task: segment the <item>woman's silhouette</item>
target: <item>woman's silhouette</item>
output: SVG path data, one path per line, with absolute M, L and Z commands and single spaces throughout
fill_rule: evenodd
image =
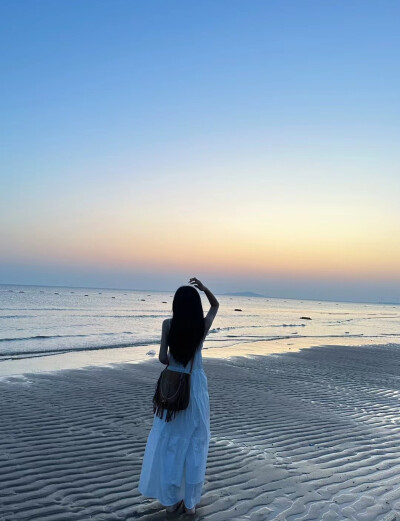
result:
M 193 285 L 182 286 L 177 289 L 173 301 L 173 317 L 164 320 L 162 327 L 162 335 L 159 356 L 159 360 L 175 371 L 190 372 L 191 360 L 193 359 L 190 400 L 187 409 L 180 411 L 172 421 L 165 422 L 165 412 L 162 419 L 154 415 L 153 424 L 147 442 L 138 489 L 144 496 L 158 499 L 166 508 L 168 512 L 178 511 L 182 504 L 187 514 L 194 514 L 196 504 L 200 501 L 205 474 L 210 435 L 210 414 L 207 378 L 203 370 L 201 349 L 204 340 L 218 311 L 219 304 L 213 293 L 196 278 L 191 278 L 189 282 Z M 200 295 L 195 288 L 205 293 L 212 307 L 204 318 Z

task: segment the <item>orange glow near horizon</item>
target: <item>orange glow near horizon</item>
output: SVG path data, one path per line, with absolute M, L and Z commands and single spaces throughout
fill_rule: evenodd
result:
M 356 214 L 329 212 L 308 212 L 293 208 L 291 212 L 266 211 L 258 213 L 245 209 L 218 221 L 218 214 L 194 214 L 186 220 L 178 211 L 175 216 L 145 212 L 134 214 L 121 210 L 118 214 L 99 216 L 87 215 L 80 218 L 80 227 L 74 222 L 50 223 L 45 227 L 32 229 L 32 233 L 16 234 L 9 238 L 13 245 L 14 254 L 22 258 L 42 260 L 46 250 L 46 261 L 74 266 L 84 265 L 129 270 L 144 268 L 171 271 L 184 270 L 243 275 L 279 275 L 295 277 L 351 278 L 400 279 L 400 243 L 393 240 L 394 235 L 400 236 L 399 224 L 387 226 L 388 219 L 381 214 L 379 218 L 371 213 Z

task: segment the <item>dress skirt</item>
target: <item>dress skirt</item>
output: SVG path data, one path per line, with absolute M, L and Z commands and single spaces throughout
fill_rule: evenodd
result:
M 142 495 L 157 499 L 165 506 L 171 506 L 183 500 L 187 508 L 193 508 L 200 502 L 205 476 L 206 466 L 210 437 L 210 411 L 207 378 L 202 368 L 201 351 L 196 352 L 191 379 L 191 393 L 188 408 L 178 413 L 174 419 L 169 422 L 165 421 L 166 410 L 162 419 L 154 415 L 153 424 L 147 441 L 138 488 Z M 175 370 L 174 365 L 170 364 L 170 368 Z

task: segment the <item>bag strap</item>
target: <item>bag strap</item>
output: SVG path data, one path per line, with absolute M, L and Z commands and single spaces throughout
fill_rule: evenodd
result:
M 170 332 L 171 326 L 171 318 L 169 321 L 169 328 L 168 333 Z M 166 366 L 166 368 L 170 365 L 169 362 L 169 356 L 167 355 L 168 362 Z M 168 342 L 167 344 L 167 351 L 168 349 Z
M 188 374 L 191 374 L 193 369 L 194 358 L 196 353 L 195 353 L 192 359 L 191 364 L 190 373 Z

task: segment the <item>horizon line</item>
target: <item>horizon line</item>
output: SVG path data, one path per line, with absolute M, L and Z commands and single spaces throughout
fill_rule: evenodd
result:
M 176 289 L 169 290 L 125 288 L 100 287 L 94 286 L 78 286 L 35 284 L 2 283 L 0 283 L 0 286 L 16 286 L 33 287 L 56 288 L 83 289 L 98 289 L 116 291 L 127 291 L 150 292 L 174 293 Z M 358 300 L 343 300 L 321 299 L 302 297 L 303 298 L 281 296 L 277 297 L 258 294 L 257 296 L 250 296 L 243 295 L 242 298 L 260 298 L 282 300 L 293 300 L 302 301 L 323 302 L 346 303 L 363 304 L 388 305 L 400 305 L 400 301 L 398 302 Z M 213 292 L 217 295 L 222 296 L 241 296 L 230 293 L 223 293 Z M 237 292 L 236 293 L 255 293 L 248 291 Z

